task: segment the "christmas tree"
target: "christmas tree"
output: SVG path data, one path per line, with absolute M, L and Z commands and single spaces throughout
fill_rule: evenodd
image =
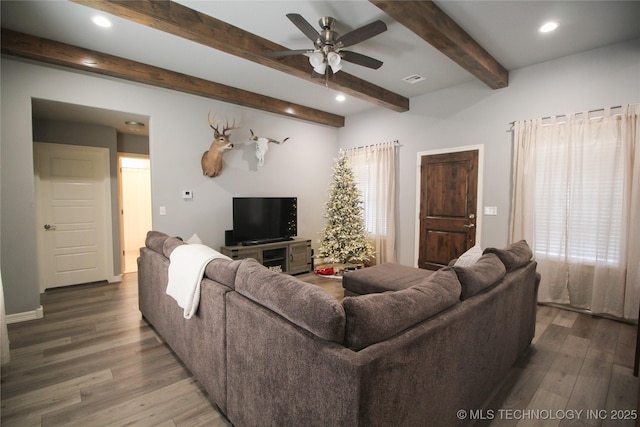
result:
M 341 153 L 333 168 L 333 181 L 329 188 L 329 199 L 326 205 L 326 212 L 324 216 L 327 220 L 323 235 L 319 241 L 320 245 L 317 251 L 320 257 L 324 257 L 326 262 L 337 262 L 343 264 L 356 261 L 368 261 L 375 253 L 367 235 L 360 192 L 356 186 L 354 176 L 345 154 Z

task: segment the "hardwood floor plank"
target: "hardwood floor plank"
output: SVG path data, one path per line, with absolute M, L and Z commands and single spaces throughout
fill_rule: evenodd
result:
M 556 317 L 560 310 L 556 307 L 545 305 L 538 305 L 536 320 L 542 323 L 551 324 L 554 318 Z
M 597 326 L 599 318 L 591 315 L 581 314 L 576 320 L 571 330 L 570 334 L 579 337 L 588 339 L 592 338 Z
M 612 363 L 602 359 L 597 359 L 586 357 L 585 358 L 581 368 L 572 394 L 567 405 L 567 409 L 589 411 L 605 409 L 612 369 Z M 601 420 L 595 419 L 587 420 L 590 425 L 601 425 Z
M 14 424 L 22 426 L 22 420 L 29 420 L 28 423 L 40 426 L 41 424 L 42 415 L 53 410 L 69 407 L 81 401 L 80 394 L 78 390 L 62 394 L 57 393 L 44 400 L 37 401 L 19 410 L 13 411 L 8 411 L 7 415 L 3 409 L 2 418 L 2 426 Z
M 189 378 L 189 374 L 181 365 L 176 364 L 164 370 L 160 374 L 135 376 L 127 378 L 123 378 L 81 390 L 82 402 L 72 406 L 43 415 L 43 425 L 50 425 L 54 426 L 72 424 L 78 420 L 90 417 L 94 414 L 126 403 L 138 398 Z
M 185 378 L 153 391 L 136 396 L 83 417 L 77 418 L 66 425 L 82 427 L 92 425 L 140 425 L 149 426 L 161 423 L 171 419 L 183 408 L 187 410 L 197 406 L 203 402 L 198 392 L 198 388 L 192 378 Z
M 174 417 L 173 422 L 176 427 L 232 427 L 230 423 L 222 416 L 217 412 L 210 402 L 204 402 L 199 405 L 189 410 L 184 411 Z
M 535 394 L 526 409 L 531 416 L 524 417 L 516 423 L 518 427 L 553 427 L 559 425 L 560 419 L 555 415 L 566 407 L 567 402 L 567 398 L 543 389 L 539 389 Z M 546 411 L 544 412 L 537 412 L 539 411 Z
M 590 358 L 603 360 L 609 362 L 613 362 L 616 347 L 621 323 L 609 319 L 599 318 L 598 322 L 589 346 L 586 357 Z
M 627 324 L 619 324 L 619 332 L 613 360 L 614 364 L 622 365 L 631 369 L 633 368 L 635 354 L 636 336 L 637 327 L 635 325 Z
M 80 400 L 80 388 L 112 380 L 113 376 L 110 370 L 104 370 L 92 374 L 86 375 L 27 392 L 10 398 L 6 398 L 2 400 L 2 410 L 7 415 L 12 415 L 17 412 L 25 409 L 29 409 L 41 402 L 46 402 L 50 400 L 51 396 L 70 395 L 77 395 Z
M 537 348 L 554 351 L 559 351 L 563 344 L 569 334 L 569 329 L 552 323 L 547 327 L 545 331 L 535 345 L 536 349 Z
M 137 351 L 144 345 L 158 345 L 154 337 L 148 340 L 104 351 L 97 358 L 95 354 L 88 354 L 78 358 L 66 360 L 55 364 L 42 363 L 22 370 L 11 371 L 9 376 L 3 378 L 2 391 L 2 397 L 9 397 L 20 394 L 35 388 L 39 388 L 95 372 L 119 364 L 126 363 L 132 359 L 138 357 Z
M 603 422 L 603 426 L 631 426 L 636 425 L 638 414 L 631 411 L 637 410 L 637 402 L 634 397 L 638 395 L 638 378 L 633 375 L 632 368 L 613 364 L 613 366 L 610 385 L 605 406 L 608 416 Z
M 579 315 L 579 313 L 573 311 L 563 310 L 559 310 L 557 314 L 554 318 L 552 322 L 554 324 L 568 328 L 572 328 Z
M 572 356 L 563 353 L 559 353 L 554 360 L 540 385 L 540 389 L 568 399 L 572 393 L 585 356 L 580 357 Z

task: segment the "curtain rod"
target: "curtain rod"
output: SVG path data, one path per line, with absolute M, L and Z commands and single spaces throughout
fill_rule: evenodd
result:
M 384 144 L 385 143 L 380 143 L 378 144 L 373 144 L 362 146 L 347 148 L 344 149 L 347 150 L 356 150 L 363 149 L 371 147 L 373 147 L 380 144 Z M 392 140 L 394 141 L 389 141 L 392 142 L 394 145 L 394 147 L 398 147 L 402 146 L 400 145 L 398 140 Z
M 587 114 L 604 111 L 606 108 L 605 107 L 586 111 L 586 113 Z M 569 116 L 570 114 L 559 114 L 561 115 L 556 115 L 555 117 L 557 118 Z M 540 118 L 540 120 L 548 120 L 552 118 L 553 116 L 548 116 Z M 617 109 L 622 108 L 622 104 L 617 106 L 609 107 L 611 109 Z M 583 111 L 581 112 L 575 112 L 571 114 L 573 114 L 584 114 L 585 112 Z M 509 122 L 509 125 L 513 126 L 516 122 L 517 121 L 511 121 L 513 122 Z

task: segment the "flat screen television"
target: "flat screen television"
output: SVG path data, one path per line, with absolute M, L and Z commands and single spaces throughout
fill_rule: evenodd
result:
M 233 239 L 236 244 L 247 245 L 289 240 L 297 235 L 297 197 L 233 197 Z

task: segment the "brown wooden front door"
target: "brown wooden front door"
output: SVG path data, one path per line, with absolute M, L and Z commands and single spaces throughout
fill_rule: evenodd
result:
M 428 269 L 437 269 L 448 264 L 451 259 L 459 256 L 474 245 L 476 237 L 478 165 L 478 150 L 432 155 L 421 156 L 419 247 L 418 267 Z

